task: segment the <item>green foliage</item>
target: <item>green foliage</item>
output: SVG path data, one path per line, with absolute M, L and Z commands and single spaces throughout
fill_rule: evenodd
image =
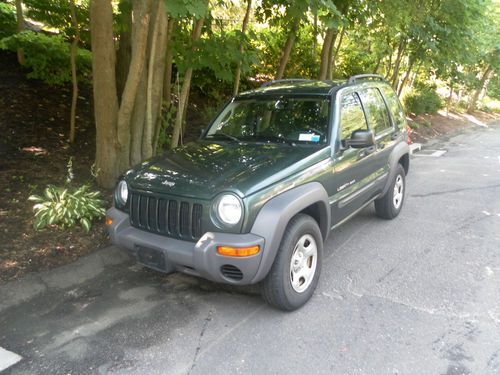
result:
M 255 65 L 253 75 L 256 76 L 258 75 L 270 77 L 274 76 L 278 67 L 282 49 L 286 39 L 286 34 L 283 29 L 276 27 L 269 27 L 255 32 L 256 38 L 252 40 L 252 45 L 258 52 L 258 64 Z
M 172 17 L 177 18 L 181 18 L 191 16 L 197 19 L 202 17 L 206 15 L 208 4 L 208 0 L 170 0 L 165 2 L 167 11 Z
M 17 29 L 16 15 L 14 6 L 10 4 L 6 3 L 0 3 L 0 39 L 7 37 L 15 33 Z
M 371 68 L 373 64 L 373 61 L 370 56 L 362 51 L 354 49 L 345 50 L 341 59 L 338 67 L 334 73 L 336 78 L 348 77 L 353 75 L 366 73 L 371 71 L 370 67 Z
M 30 31 L 25 31 L 11 36 L 0 41 L 0 48 L 15 51 L 19 48 L 23 49 L 25 56 L 25 65 L 33 70 L 27 75 L 30 78 L 40 79 L 49 84 L 56 85 L 60 85 L 71 81 L 70 50 L 70 45 L 66 42 L 62 36 L 49 36 L 42 33 L 37 33 Z M 84 79 L 90 77 L 91 71 L 91 53 L 84 49 L 79 49 L 77 56 L 77 68 L 80 78 Z
M 158 140 L 155 154 L 158 154 L 162 152 L 170 146 L 171 137 L 169 136 L 168 129 L 172 128 L 176 117 L 177 107 L 172 105 L 167 109 L 163 111 L 162 110 L 160 128 L 158 135 Z
M 487 91 L 488 96 L 494 99 L 500 100 L 500 74 L 494 74 L 489 83 Z
M 406 111 L 415 115 L 430 114 L 434 114 L 443 107 L 443 103 L 440 97 L 436 92 L 436 87 L 429 85 L 419 84 L 409 93 L 404 97 L 403 101 Z
M 70 228 L 78 224 L 87 231 L 90 230 L 92 221 L 105 216 L 104 202 L 99 197 L 99 192 L 95 191 L 91 191 L 87 184 L 77 188 L 67 188 L 50 185 L 44 190 L 43 196 L 31 195 L 28 199 L 36 203 L 33 208 L 35 212 L 34 221 L 34 226 L 35 230 L 40 230 L 48 226 L 53 225 L 62 228 Z
M 310 24 L 304 24 L 298 31 L 296 40 L 291 55 L 290 60 L 287 65 L 286 72 L 288 77 L 316 77 L 319 72 L 319 61 L 318 57 L 320 53 L 321 47 L 320 43 L 315 43 L 314 26 Z
M 22 0 L 27 9 L 26 16 L 34 20 L 43 23 L 47 27 L 56 29 L 63 35 L 72 39 L 75 33 L 71 21 L 70 0 Z M 77 18 L 80 29 L 80 37 L 82 41 L 86 46 L 90 46 L 90 34 L 89 30 L 90 20 L 90 15 L 89 0 L 80 0 L 75 2 Z

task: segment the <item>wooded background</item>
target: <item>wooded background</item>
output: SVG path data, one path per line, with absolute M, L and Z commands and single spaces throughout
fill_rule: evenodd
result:
M 472 112 L 486 96 L 499 99 L 500 86 L 497 74 L 500 62 L 500 8 L 498 0 L 215 0 L 17 0 L 0 2 L 0 48 L 17 51 L 19 63 L 31 69 L 30 75 L 54 85 L 73 82 L 72 119 L 68 132 L 70 141 L 75 141 L 77 84 L 93 84 L 96 133 L 96 164 L 100 171 L 98 182 L 103 187 L 113 187 L 120 173 L 166 148 L 174 148 L 182 144 L 185 134 L 194 131 L 186 121 L 186 114 L 194 106 L 203 106 L 208 120 L 224 101 L 240 91 L 255 87 L 267 80 L 291 77 L 299 78 L 338 79 L 361 73 L 381 73 L 404 100 L 407 110 L 416 114 L 434 111 L 444 105 L 454 105 Z M 193 91 L 197 94 L 195 103 L 191 102 Z

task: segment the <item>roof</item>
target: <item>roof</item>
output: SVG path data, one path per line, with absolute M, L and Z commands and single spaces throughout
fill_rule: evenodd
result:
M 275 81 L 254 90 L 244 92 L 238 95 L 239 98 L 250 97 L 258 95 L 291 95 L 318 96 L 329 95 L 333 88 L 345 85 L 346 81 L 345 80 L 331 81 L 307 80 L 284 80 L 282 81 Z
M 282 79 L 266 82 L 260 88 L 242 93 L 237 97 L 242 98 L 266 95 L 287 95 L 310 96 L 326 96 L 332 94 L 334 89 L 337 89 L 343 86 L 372 81 L 386 82 L 383 76 L 375 74 L 358 74 L 350 77 L 346 80 L 315 80 L 291 78 L 289 79 Z

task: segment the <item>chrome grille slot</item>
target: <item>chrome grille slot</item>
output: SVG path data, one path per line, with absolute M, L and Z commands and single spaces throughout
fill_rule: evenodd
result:
M 168 233 L 174 236 L 177 232 L 178 224 L 177 226 L 178 218 L 177 206 L 177 201 L 171 200 L 170 199 L 168 206 Z
M 181 202 L 180 209 L 180 234 L 183 236 L 188 236 L 190 231 L 189 221 L 190 221 L 189 213 L 190 209 L 189 204 L 186 202 Z
M 192 213 L 192 236 L 196 238 L 198 238 L 203 234 L 202 231 L 201 218 L 202 220 L 202 206 L 199 204 L 193 204 Z

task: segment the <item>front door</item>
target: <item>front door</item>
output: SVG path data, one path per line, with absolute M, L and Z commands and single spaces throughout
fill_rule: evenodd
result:
M 377 177 L 373 165 L 373 160 L 375 156 L 376 145 L 364 148 L 355 148 L 349 147 L 345 141 L 350 138 L 352 133 L 357 130 L 369 130 L 365 114 L 361 105 L 360 99 L 357 93 L 350 93 L 342 96 L 340 107 L 340 113 L 339 134 L 341 147 L 336 152 L 333 157 L 335 162 L 334 173 L 331 183 L 329 187 L 330 202 L 332 213 L 332 227 L 338 224 L 365 205 L 369 201 L 373 198 Z

